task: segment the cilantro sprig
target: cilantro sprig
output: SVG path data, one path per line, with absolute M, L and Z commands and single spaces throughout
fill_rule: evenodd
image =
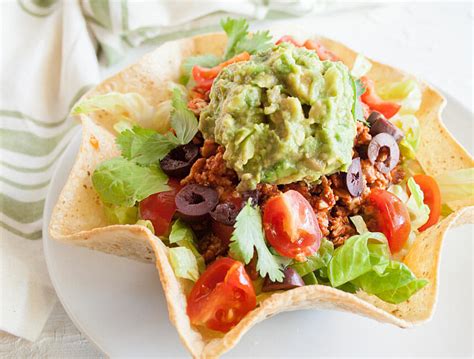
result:
M 93 173 L 92 179 L 94 187 L 104 203 L 127 207 L 131 207 L 151 194 L 168 190 L 167 182 L 169 178 L 160 170 L 159 161 L 165 157 L 169 152 L 178 146 L 189 143 L 197 133 L 198 123 L 194 114 L 189 110 L 181 93 L 178 89 L 174 89 L 172 96 L 172 107 L 170 122 L 174 132 L 169 132 L 165 134 L 161 134 L 156 131 L 135 126 L 131 129 L 125 129 L 116 137 L 116 142 L 121 151 L 121 157 L 110 159 L 100 164 Z
M 221 26 L 227 36 L 227 45 L 223 56 L 219 57 L 211 54 L 193 56 L 189 57 L 183 62 L 182 69 L 182 74 L 181 81 L 185 83 L 188 81 L 193 67 L 197 65 L 210 68 L 215 66 L 222 62 L 231 58 L 238 54 L 246 51 L 251 54 L 255 54 L 258 52 L 267 50 L 273 46 L 272 37 L 269 31 L 258 31 L 252 34 L 248 32 L 249 25 L 246 19 L 242 18 L 237 19 L 229 18 L 221 20 Z
M 255 249 L 258 255 L 257 266 L 257 270 L 262 277 L 268 275 L 271 280 L 280 282 L 283 281 L 284 275 L 281 266 L 276 258 L 272 254 L 266 244 L 264 236 L 261 216 L 260 211 L 258 206 L 253 207 L 249 201 L 241 210 L 237 217 L 234 231 L 231 238 L 230 249 L 230 255 L 234 258 L 246 264 L 250 262 L 254 255 Z

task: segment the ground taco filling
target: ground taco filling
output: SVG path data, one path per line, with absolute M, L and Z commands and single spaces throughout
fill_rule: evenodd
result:
M 421 103 L 421 91 L 417 82 L 410 80 L 376 86 L 370 78 L 370 62 L 359 54 L 351 70 L 314 39 L 300 43 L 287 35 L 274 44 L 268 32 L 249 34 L 244 20 L 227 19 L 221 24 L 230 37 L 223 57 L 206 54 L 188 58 L 183 62 L 181 82 L 170 89 L 172 97 L 155 110 L 137 93 L 110 93 L 83 100 L 74 109 L 75 114 L 103 110 L 116 112 L 117 143 L 122 156 L 102 162 L 92 175 L 93 184 L 102 201 L 110 223 L 145 225 L 169 246 L 169 259 L 176 276 L 193 283 L 188 295 L 187 312 L 193 325 L 220 332 L 228 332 L 269 293 L 315 284 L 325 285 L 349 292 L 363 291 L 390 303 L 404 302 L 429 282 L 416 276 L 401 261 L 418 233 L 437 223 L 448 209 L 441 206 L 440 189 L 435 179 L 423 173 L 415 158 L 420 134 L 416 113 Z

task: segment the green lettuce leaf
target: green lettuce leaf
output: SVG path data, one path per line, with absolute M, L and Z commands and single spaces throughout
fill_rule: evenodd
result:
M 318 284 L 318 281 L 314 273 L 315 272 L 311 272 L 302 277 L 303 281 L 304 281 L 305 285 L 311 285 Z
M 410 191 L 410 196 L 406 204 L 408 210 L 410 215 L 411 225 L 413 229 L 417 229 L 427 222 L 429 217 L 430 211 L 429 207 L 424 203 L 424 195 L 419 185 L 414 181 L 413 177 L 408 179 L 407 185 Z
M 134 206 L 130 207 L 119 206 L 110 204 L 104 206 L 105 215 L 107 219 L 110 224 L 132 224 L 137 221 L 138 213 L 138 208 Z
M 422 99 L 422 94 L 421 89 L 419 85 L 415 80 L 411 79 L 407 79 L 402 81 L 388 84 L 384 86 L 379 87 L 377 92 L 381 98 L 385 100 L 394 101 L 398 102 L 401 106 L 399 114 L 413 113 L 417 112 L 420 107 Z
M 194 233 L 192 229 L 185 222 L 178 218 L 172 225 L 171 230 L 169 237 L 169 244 L 176 244 L 182 247 L 188 248 L 193 254 L 196 258 L 197 263 L 200 274 L 205 271 L 205 263 L 204 259 L 197 249 L 196 246 L 196 238 Z
M 355 78 L 359 78 L 366 75 L 370 70 L 372 68 L 372 64 L 366 57 L 361 54 L 358 54 L 355 60 L 351 70 L 351 75 Z
M 235 229 L 231 237 L 230 250 L 230 256 L 244 263 L 248 264 L 253 257 L 255 249 L 258 255 L 257 266 L 257 270 L 262 277 L 268 275 L 271 280 L 281 282 L 284 276 L 281 266 L 267 247 L 264 236 L 261 216 L 259 206 L 253 207 L 249 201 L 242 209 L 236 218 Z
M 136 224 L 147 228 L 154 234 L 155 233 L 153 225 L 151 221 L 149 220 L 145 220 L 141 219 L 137 221 Z
M 380 233 L 367 232 L 361 235 L 355 235 L 346 240 L 344 244 L 336 249 L 328 267 L 328 277 L 333 287 L 338 287 L 372 270 L 374 265 L 379 265 L 378 261 L 374 263 L 371 257 L 371 252 L 368 243 L 369 239 L 373 239 L 379 241 L 386 241 L 385 236 Z
M 307 261 L 303 262 L 297 262 L 290 265 L 293 269 L 297 271 L 300 276 L 303 277 L 323 267 L 327 267 L 332 257 L 334 252 L 334 248 L 333 243 L 325 238 L 323 238 L 318 252 L 314 255 L 307 258 Z
M 435 177 L 440 189 L 442 197 L 442 203 L 447 204 L 454 201 L 463 200 L 474 197 L 474 168 L 467 168 L 464 169 L 449 171 Z
M 191 280 L 195 282 L 199 277 L 199 272 L 197 260 L 195 256 L 191 250 L 185 247 L 174 247 L 169 249 L 169 254 L 170 262 L 176 276 L 182 278 Z
M 140 201 L 154 193 L 170 190 L 167 184 L 168 178 L 157 166 L 142 167 L 135 163 L 127 160 L 121 157 L 117 157 L 103 162 L 97 167 L 92 176 L 92 182 L 102 201 L 107 204 L 112 204 L 118 206 L 130 207 L 134 206 L 137 201 Z
M 358 234 L 363 234 L 369 231 L 365 222 L 362 216 L 358 215 L 350 217 L 349 218 L 354 225 Z
M 395 261 L 391 261 L 382 273 L 371 271 L 361 276 L 354 281 L 356 285 L 369 294 L 372 294 L 389 303 L 398 304 L 408 299 L 416 292 L 428 284 L 428 281 L 424 279 L 417 279 L 408 267 L 403 263 Z
M 124 94 L 115 92 L 105 94 L 83 99 L 74 106 L 71 112 L 73 115 L 84 114 L 88 114 L 100 110 L 104 110 L 114 115 L 117 122 L 122 121 L 126 121 L 137 124 L 141 127 L 149 128 L 161 132 L 163 132 L 169 128 L 169 121 L 166 114 L 159 111 L 149 104 L 144 97 L 137 93 L 128 93 Z
M 392 123 L 394 124 L 404 132 L 404 136 L 399 145 L 401 153 L 405 158 L 412 159 L 416 158 L 416 152 L 419 146 L 421 134 L 419 122 L 416 116 L 410 114 L 404 115 L 398 115 L 391 119 Z
M 365 122 L 364 114 L 361 102 L 360 97 L 365 91 L 365 88 L 362 83 L 359 79 L 355 79 L 351 76 L 351 81 L 354 93 L 352 112 L 354 119 L 360 121 Z

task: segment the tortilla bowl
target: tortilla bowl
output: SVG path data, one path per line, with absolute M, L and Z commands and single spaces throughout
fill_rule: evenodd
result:
M 418 277 L 428 279 L 430 283 L 408 300 L 398 305 L 388 304 L 375 297 L 361 292 L 350 294 L 327 286 L 311 285 L 269 295 L 235 327 L 224 335 L 192 326 L 186 313 L 186 295 L 192 286 L 191 282 L 176 277 L 171 266 L 166 245 L 148 229 L 138 225 L 108 225 L 102 203 L 92 186 L 91 175 L 98 164 L 105 160 L 119 155 L 119 151 L 115 144 L 113 126 L 115 119 L 105 111 L 98 111 L 89 116 L 80 115 L 83 127 L 82 144 L 71 173 L 54 209 L 49 227 L 51 237 L 60 241 L 137 260 L 156 263 L 167 300 L 170 319 L 177 329 L 182 341 L 194 357 L 217 357 L 232 348 L 247 330 L 257 323 L 280 312 L 312 308 L 340 310 L 350 312 L 404 328 L 427 321 L 432 315 L 436 303 L 440 252 L 445 233 L 450 227 L 474 222 L 474 201 L 472 197 L 452 205 L 454 212 L 418 236 L 403 261 Z M 89 97 L 113 91 L 124 93 L 133 92 L 141 94 L 153 107 L 170 98 L 169 84 L 178 80 L 182 61 L 188 56 L 205 53 L 222 54 L 226 41 L 225 34 L 210 34 L 167 43 L 144 57 L 138 62 L 101 83 L 84 96 Z M 417 114 L 421 127 L 421 144 L 417 153 L 417 157 L 424 171 L 430 175 L 436 175 L 447 171 L 473 167 L 474 160 L 452 136 L 441 121 L 441 113 L 446 101 L 441 94 L 427 84 L 418 80 L 422 90 L 422 104 Z M 372 61 L 373 66 L 368 76 L 378 85 L 413 77 L 389 66 Z M 322 44 L 332 51 L 347 65 L 351 67 L 358 53 L 341 44 L 326 38 L 318 37 Z

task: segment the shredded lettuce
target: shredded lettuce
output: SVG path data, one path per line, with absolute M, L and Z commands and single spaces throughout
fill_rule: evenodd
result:
M 355 216 L 349 217 L 352 222 L 354 225 L 358 234 L 363 234 L 369 231 L 366 224 L 364 220 L 361 215 L 357 215 Z
M 123 121 L 123 120 L 138 124 L 139 126 L 156 130 L 156 131 L 163 132 L 169 129 L 169 114 L 159 111 L 149 104 L 143 96 L 137 93 L 128 93 L 124 94 L 116 92 L 111 92 L 106 94 L 84 99 L 77 103 L 72 110 L 72 115 L 87 114 L 100 110 L 104 110 L 114 115 L 116 122 Z
M 435 179 L 439 186 L 443 204 L 448 204 L 455 201 L 468 199 L 474 197 L 474 168 L 467 168 L 464 169 L 449 171 L 435 177 Z
M 398 114 L 391 119 L 392 123 L 402 130 L 404 132 L 404 136 L 400 143 L 400 150 L 403 156 L 409 159 L 414 159 L 416 156 L 416 152 L 419 146 L 420 142 L 420 138 L 421 134 L 419 122 L 416 116 L 410 114 L 400 115 Z
M 130 207 L 134 206 L 137 201 L 140 201 L 154 193 L 166 191 L 170 188 L 167 185 L 168 177 L 156 166 L 142 167 L 135 163 L 127 160 L 122 157 L 116 157 L 101 163 L 97 167 L 92 176 L 92 182 L 102 201 L 107 204 L 112 204 L 117 206 Z
M 305 285 L 311 285 L 318 284 L 318 281 L 314 273 L 315 272 L 311 272 L 302 277 L 303 281 L 304 281 Z
M 427 222 L 429 217 L 430 211 L 429 207 L 424 202 L 424 195 L 419 185 L 414 181 L 413 176 L 407 180 L 407 185 L 410 191 L 410 195 L 406 203 L 407 208 L 410 214 L 411 225 L 413 229 L 417 229 Z
M 401 106 L 399 113 L 402 114 L 410 114 L 414 113 L 418 111 L 420 107 L 422 99 L 422 94 L 421 89 L 418 83 L 413 79 L 408 79 L 403 81 L 392 83 L 380 87 L 377 92 L 378 92 L 379 96 L 385 100 L 395 101 L 399 103 Z
M 345 291 L 353 292 L 360 288 L 369 294 L 375 295 L 386 302 L 397 304 L 406 300 L 428 283 L 426 279 L 417 279 L 408 267 L 404 264 L 390 259 L 390 253 L 385 236 L 380 233 L 367 232 L 363 234 L 351 237 L 340 247 L 336 249 L 327 269 L 329 281 L 332 286 Z M 325 273 L 319 272 L 320 276 Z
M 351 75 L 356 78 L 359 78 L 365 75 L 369 72 L 372 67 L 372 63 L 364 56 L 362 54 L 358 54 L 355 60 L 351 71 Z
M 384 235 L 380 233 L 374 233 L 368 232 L 361 235 L 355 235 L 346 240 L 344 244 L 336 249 L 328 267 L 328 277 L 333 287 L 338 287 L 372 270 L 374 264 L 371 260 L 371 254 L 368 246 L 368 242 L 371 238 L 379 240 L 384 240 Z
M 354 93 L 353 102 L 352 113 L 355 120 L 359 120 L 360 121 L 365 122 L 364 113 L 361 102 L 360 97 L 365 91 L 366 90 L 362 83 L 359 79 L 355 79 L 352 77 L 352 81 L 351 81 Z
M 246 264 L 253 258 L 255 249 L 258 255 L 257 266 L 257 270 L 262 277 L 268 276 L 273 281 L 283 282 L 284 275 L 280 264 L 271 253 L 266 244 L 264 235 L 260 210 L 257 206 L 252 206 L 250 199 L 237 216 L 233 234 L 232 234 L 229 253 L 234 258 Z
M 137 221 L 136 224 L 147 228 L 154 234 L 155 233 L 153 225 L 151 221 L 149 220 L 145 220 L 141 219 Z
M 319 249 L 317 253 L 307 258 L 307 261 L 303 262 L 297 262 L 290 265 L 293 269 L 297 271 L 300 276 L 303 277 L 319 269 L 327 266 L 332 257 L 334 252 L 334 248 L 333 243 L 325 238 L 323 238 Z
M 182 278 L 191 280 L 195 282 L 199 277 L 199 273 L 198 264 L 195 256 L 191 250 L 185 247 L 174 247 L 169 249 L 169 256 L 171 265 L 174 271 L 176 276 Z
M 197 249 L 196 246 L 196 239 L 195 235 L 193 231 L 185 222 L 178 218 L 172 225 L 171 230 L 169 237 L 169 243 L 179 245 L 180 247 L 184 247 L 190 250 L 195 257 L 199 272 L 202 273 L 205 269 L 205 263 L 204 259 Z
M 120 206 L 109 204 L 104 206 L 105 215 L 109 223 L 114 224 L 134 224 L 137 220 L 138 214 L 138 210 L 136 206 L 130 207 Z
M 371 271 L 357 278 L 353 283 L 366 292 L 374 295 L 387 302 L 394 304 L 401 303 L 409 298 L 416 292 L 429 283 L 426 279 L 418 279 L 405 264 L 395 261 L 390 261 L 383 272 Z

